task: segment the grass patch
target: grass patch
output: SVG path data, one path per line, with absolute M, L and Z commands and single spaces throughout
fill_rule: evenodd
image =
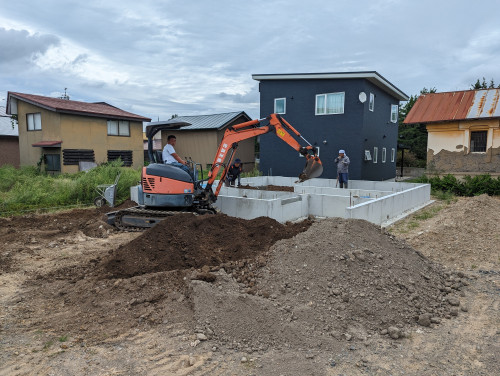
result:
M 0 166 L 0 216 L 10 216 L 30 211 L 52 210 L 61 207 L 75 207 L 92 205 L 94 199 L 98 194 L 95 189 L 100 184 L 110 184 L 114 183 L 116 176 L 121 173 L 117 188 L 116 203 L 118 204 L 129 198 L 129 188 L 140 181 L 140 171 L 129 168 L 124 168 L 121 161 L 115 161 L 98 166 L 88 171 L 73 174 L 49 175 L 43 172 L 39 172 L 35 167 L 23 167 L 17 170 L 11 166 Z
M 43 350 L 46 351 L 48 350 L 53 346 L 54 342 L 53 340 L 48 340 L 50 341 L 45 342 L 43 346 Z
M 64 335 L 60 337 L 59 336 L 59 340 L 58 338 L 59 342 L 65 342 L 67 341 L 69 336 L 67 335 L 68 334 Z
M 409 229 L 413 229 L 419 227 L 419 223 L 416 221 L 412 221 L 414 220 L 410 221 L 407 225 L 408 230 Z
M 437 200 L 445 202 L 448 205 L 452 203 L 453 202 L 457 201 L 457 196 L 452 193 L 453 192 L 445 191 L 435 190 L 432 192 L 432 196 Z
M 413 216 L 413 218 L 419 221 L 421 221 L 429 219 L 435 216 L 443 207 L 439 205 L 440 206 L 435 206 L 428 209 L 423 210 Z

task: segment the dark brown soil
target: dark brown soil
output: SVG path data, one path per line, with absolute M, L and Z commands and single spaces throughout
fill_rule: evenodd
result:
M 195 268 L 220 265 L 227 262 L 253 258 L 265 251 L 278 240 L 292 237 L 308 229 L 312 222 L 308 220 L 299 223 L 284 225 L 267 217 L 262 217 L 251 220 L 240 219 L 221 214 L 213 216 L 194 216 L 190 214 L 180 214 L 165 219 L 156 226 L 146 231 L 133 241 L 110 252 L 109 256 L 102 264 L 107 277 L 112 278 L 127 278 L 148 273 Z
M 39 230 L 38 237 L 42 237 L 46 239 L 58 238 L 63 234 L 67 234 L 76 232 L 80 230 L 89 236 L 94 237 L 97 228 L 102 225 L 101 229 L 114 230 L 112 226 L 107 225 L 105 214 L 109 212 L 134 206 L 136 205 L 133 201 L 128 200 L 115 208 L 111 208 L 107 205 L 99 208 L 95 207 L 67 210 L 43 214 L 31 214 L 6 218 L 0 218 L 0 243 L 14 241 L 29 241 L 33 230 Z M 29 232 L 30 236 L 26 236 Z
M 268 186 L 256 186 L 242 185 L 238 188 L 247 189 L 261 190 L 272 191 L 277 191 L 294 192 L 294 187 L 286 186 L 266 185 Z

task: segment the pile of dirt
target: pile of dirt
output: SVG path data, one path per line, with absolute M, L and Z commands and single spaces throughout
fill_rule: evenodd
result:
M 238 188 L 245 189 L 261 190 L 270 191 L 279 191 L 290 192 L 294 192 L 294 187 L 288 186 L 266 185 L 268 186 L 258 186 L 242 185 Z
M 251 262 L 228 265 L 218 272 L 216 282 L 211 284 L 199 281 L 192 281 L 192 296 L 197 328 L 225 346 L 251 352 L 269 348 L 280 349 L 290 348 L 331 349 L 341 340 L 366 341 L 376 333 L 386 334 L 396 339 L 407 336 L 409 328 L 415 325 L 434 326 L 443 320 L 459 314 L 460 290 L 469 283 L 464 275 L 447 272 L 404 243 L 385 233 L 376 226 L 364 221 L 329 219 L 314 223 L 308 231 L 277 243 L 268 254 L 266 267 Z
M 268 217 L 261 217 L 250 220 L 231 217 L 223 214 L 202 216 L 195 216 L 191 214 L 180 214 L 167 218 L 129 243 L 111 251 L 109 256 L 103 263 L 104 273 L 109 278 L 128 278 L 138 275 L 150 273 L 221 265 L 227 262 L 253 258 L 265 251 L 278 240 L 292 237 L 298 233 L 306 230 L 313 223 L 308 220 L 297 223 L 284 225 Z
M 201 216 L 189 214 L 180 214 L 167 219 L 105 255 L 92 258 L 85 263 L 78 263 L 61 267 L 48 273 L 38 272 L 36 277 L 28 282 L 28 299 L 16 316 L 35 325 L 58 332 L 80 333 L 88 341 L 100 341 L 105 336 L 116 335 L 130 328 L 161 324 L 165 322 L 178 323 L 185 327 L 192 327 L 192 306 L 189 293 L 190 278 L 213 282 L 216 278 L 213 273 L 227 263 L 256 258 L 278 240 L 291 237 L 309 228 L 312 222 L 308 220 L 298 223 L 281 224 L 271 218 L 261 218 L 246 220 L 230 217 L 222 214 Z M 32 312 L 44 311 L 43 319 L 38 319 Z
M 58 332 L 84 333 L 87 340 L 102 341 L 102 335 L 117 335 L 124 330 L 169 322 L 188 327 L 225 347 L 251 352 L 269 349 L 304 348 L 329 351 L 345 341 L 366 341 L 376 333 L 387 334 L 394 338 L 406 337 L 410 327 L 418 324 L 426 326 L 438 325 L 442 320 L 459 314 L 461 288 L 469 283 L 464 275 L 447 272 L 404 243 L 365 221 L 332 219 L 283 225 L 269 218 L 258 218 L 250 221 L 222 215 L 195 216 L 190 214 L 180 214 L 166 219 L 129 242 L 81 264 L 70 264 L 49 273 L 39 273 L 29 284 L 30 288 L 22 311 L 16 312 L 18 319 Z M 44 311 L 43 319 L 37 321 L 32 312 Z
M 500 266 L 499 246 L 500 236 L 498 229 L 500 221 L 500 198 L 486 195 L 481 195 L 476 197 L 466 198 L 460 198 L 446 206 L 441 203 L 436 203 L 437 206 L 426 210 L 430 212 L 437 211 L 434 217 L 427 220 L 424 227 L 415 227 L 408 232 L 405 228 L 396 228 L 396 233 L 400 232 L 405 237 L 409 244 L 418 248 L 428 257 L 453 266 L 457 269 L 468 270 L 498 270 Z

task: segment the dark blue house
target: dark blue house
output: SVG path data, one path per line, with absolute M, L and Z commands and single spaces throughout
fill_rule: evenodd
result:
M 294 74 L 255 74 L 251 77 L 259 82 L 261 118 L 273 113 L 279 113 L 313 145 L 319 148 L 319 155 L 324 167 L 322 178 L 336 179 L 336 168 L 334 161 L 340 149 L 344 149 L 351 160 L 349 172 L 350 179 L 373 180 L 384 180 L 394 178 L 396 174 L 396 154 L 398 130 L 398 114 L 399 102 L 409 100 L 408 96 L 375 71 L 368 72 L 316 73 Z M 305 164 L 303 159 L 292 149 L 275 135 L 267 134 L 260 137 L 260 169 L 264 175 L 285 176 L 297 176 Z

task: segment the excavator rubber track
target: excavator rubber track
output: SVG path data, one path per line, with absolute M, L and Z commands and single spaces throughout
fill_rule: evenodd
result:
M 107 222 L 120 230 L 129 232 L 138 231 L 143 231 L 156 225 L 164 219 L 168 217 L 180 214 L 190 214 L 195 215 L 212 214 L 216 214 L 215 209 L 179 210 L 161 210 L 149 209 L 138 206 L 118 211 L 107 213 Z

